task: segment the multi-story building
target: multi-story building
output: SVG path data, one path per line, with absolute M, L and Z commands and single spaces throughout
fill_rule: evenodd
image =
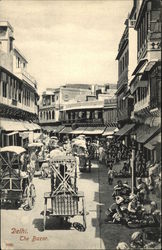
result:
M 66 126 L 60 133 L 74 134 L 74 135 L 78 134 L 93 135 L 104 135 L 104 136 L 108 135 L 113 134 L 117 127 L 117 121 L 116 117 L 117 111 L 117 105 L 116 98 L 107 99 L 107 95 L 105 95 L 105 99 L 101 100 L 97 99 L 89 100 L 83 102 L 73 103 L 65 105 L 63 109 L 61 110 L 60 111 L 60 119 L 62 123 Z
M 40 130 L 39 124 L 35 124 L 38 122 L 38 107 L 37 102 L 39 98 L 37 91 L 37 83 L 35 79 L 27 72 L 27 60 L 22 54 L 14 45 L 14 32 L 12 26 L 8 22 L 4 21 L 0 23 L 0 110 L 1 116 L 0 120 L 1 138 L 1 146 L 10 145 L 23 145 L 23 139 L 28 138 L 31 140 L 33 131 Z
M 50 89 L 43 93 L 42 100 L 39 112 L 40 123 L 43 129 L 54 132 L 71 133 L 73 129 L 77 127 L 77 134 L 83 130 L 81 127 L 85 127 L 84 128 L 84 131 L 86 126 L 91 126 L 91 132 L 92 130 L 92 126 L 103 126 L 105 129 L 105 125 L 112 123 L 116 125 L 116 100 L 114 97 L 116 91 L 116 87 L 114 84 L 98 85 L 74 84 L 68 84 L 66 85 L 54 90 Z M 107 104 L 105 99 L 112 100 L 111 102 L 107 100 Z M 64 128 L 61 132 L 61 130 L 64 126 Z
M 41 102 L 39 108 L 39 121 L 41 126 L 49 131 L 55 131 L 55 132 L 61 129 L 63 127 L 61 126 L 57 126 L 60 125 L 60 111 L 63 107 L 65 105 L 68 103 L 75 102 L 79 102 L 85 100 L 86 100 L 86 96 L 91 94 L 91 89 L 89 85 L 81 86 L 83 85 L 70 84 L 68 84 L 55 89 L 47 89 L 44 93 L 43 91 Z
M 132 74 L 137 61 L 136 56 L 136 51 L 137 51 L 136 47 L 137 35 L 135 30 L 134 29 L 136 18 L 136 2 L 134 1 L 133 7 L 130 14 L 129 15 L 125 22 L 125 28 L 119 44 L 117 58 L 116 56 L 116 60 L 118 60 L 118 79 L 116 97 L 117 95 L 117 105 L 118 109 L 117 116 L 119 127 L 123 127 L 125 124 L 130 122 L 131 110 L 132 112 L 133 106 L 133 101 L 129 94 L 129 84 L 132 78 Z
M 130 87 L 131 93 L 134 98 L 134 109 L 132 113 L 131 118 L 139 125 L 136 132 L 137 136 L 138 147 L 144 150 L 147 159 L 158 160 L 160 159 L 159 151 L 160 141 L 161 113 L 161 30 L 160 7 L 160 0 L 144 0 L 142 1 L 137 1 L 137 18 L 135 26 L 135 29 L 137 33 L 137 64 L 135 68 L 133 73 L 133 77 L 134 77 L 130 83 Z M 152 140 L 154 145 L 151 145 L 151 141 L 156 135 L 156 140 Z
M 133 1 L 133 6 L 130 13 L 127 18 L 124 24 L 125 24 L 125 28 L 118 47 L 118 51 L 117 55 L 116 60 L 118 60 L 118 78 L 116 95 L 117 97 L 117 114 L 118 126 L 120 129 L 116 134 L 116 136 L 120 136 L 124 141 L 127 146 L 129 146 L 130 140 L 130 134 L 134 126 L 132 123 L 131 118 L 131 113 L 133 109 L 134 100 L 130 94 L 130 86 L 129 86 L 132 79 L 132 74 L 136 65 L 137 61 L 137 33 L 134 29 L 136 20 L 137 5 L 136 1 Z

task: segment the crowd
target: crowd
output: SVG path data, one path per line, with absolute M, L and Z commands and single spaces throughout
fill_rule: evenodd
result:
M 137 248 L 141 247 L 145 248 L 149 246 L 157 246 L 159 244 L 160 238 L 159 234 L 160 222 L 161 214 L 157 204 L 150 195 L 156 193 L 160 198 L 161 182 L 161 163 L 157 162 L 153 163 L 149 161 L 147 163 L 142 151 L 138 150 L 135 155 L 135 170 L 137 184 L 133 192 L 127 181 L 122 181 L 119 177 L 130 177 L 132 169 L 131 167 L 132 149 L 131 147 L 126 147 L 123 142 L 114 138 L 100 141 L 98 138 L 86 141 L 84 137 L 86 148 L 84 152 L 89 158 L 89 162 L 94 159 L 104 164 L 107 168 L 108 181 L 109 185 L 113 185 L 114 177 L 118 177 L 117 183 L 114 187 L 112 195 L 114 202 L 108 209 L 106 212 L 107 217 L 105 222 L 118 223 L 131 226 L 131 224 L 137 224 L 141 226 L 145 225 L 149 226 L 153 224 L 156 225 L 156 232 L 154 232 L 154 236 L 156 236 L 153 241 L 148 243 L 144 242 L 142 232 L 135 232 L 132 236 L 130 246 L 125 242 L 120 242 L 117 247 L 118 250 L 123 249 Z M 42 146 L 37 148 L 28 148 L 27 153 L 23 155 L 21 161 L 23 166 L 26 166 L 28 172 L 31 176 L 33 178 L 35 171 L 40 168 L 40 161 L 42 161 L 41 173 L 43 177 L 48 177 L 48 166 L 47 159 L 49 159 L 51 149 L 59 147 L 68 155 L 72 154 L 72 150 L 73 140 L 66 139 L 59 142 L 56 137 L 56 143 L 50 145 L 50 137 L 49 137 L 42 141 Z M 78 170 L 81 163 L 77 153 L 73 153 L 73 154 L 76 159 Z M 122 169 L 114 170 L 114 165 L 118 166 L 118 163 L 123 164 Z

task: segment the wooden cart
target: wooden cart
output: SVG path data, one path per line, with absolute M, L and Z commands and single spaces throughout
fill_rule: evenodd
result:
M 26 151 L 24 148 L 16 146 L 8 146 L 0 149 L 0 193 L 1 205 L 5 203 L 10 202 L 14 205 L 19 206 L 23 203 L 24 203 L 24 210 L 31 210 L 34 206 L 36 194 L 34 185 L 32 182 L 32 177 L 20 160 L 21 155 Z
M 61 218 L 61 220 L 66 220 L 71 217 L 73 217 L 77 215 L 79 215 L 83 216 L 83 223 L 84 231 L 86 228 L 86 215 L 85 200 L 84 193 L 82 192 L 78 192 L 77 183 L 77 171 L 76 162 L 74 157 L 70 156 L 63 155 L 63 156 L 59 155 L 50 159 L 51 177 L 51 192 L 48 192 L 44 193 L 44 231 L 46 227 L 47 212 L 48 210 L 48 216 L 57 216 Z M 47 205 L 48 200 L 52 201 L 51 202 L 51 208 L 49 211 Z M 81 205 L 82 207 L 82 211 L 79 211 L 79 203 L 80 199 L 82 201 Z

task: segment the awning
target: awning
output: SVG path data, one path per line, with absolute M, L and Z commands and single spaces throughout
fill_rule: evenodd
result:
M 138 76 L 135 80 L 134 82 L 131 86 L 131 94 L 133 94 L 136 90 L 137 88 L 141 88 L 148 87 L 148 81 L 144 80 L 140 80 L 142 79 L 142 76 Z
M 12 132 L 5 135 L 7 136 L 11 136 L 17 134 L 18 134 L 17 130 L 16 132 Z
M 72 128 L 70 127 L 65 127 L 58 133 L 63 134 L 71 134 L 72 130 Z
M 105 127 L 88 127 L 84 130 L 83 134 L 86 135 L 99 135 L 103 134 L 103 133 L 105 129 Z
M 42 126 L 42 129 L 48 131 L 49 132 L 58 133 L 66 126 L 60 125 L 56 126 Z
M 55 127 L 51 126 L 41 126 L 42 129 L 48 131 L 46 132 L 50 132 L 54 130 L 52 129 Z
M 24 122 L 22 121 L 17 120 L 13 119 L 5 118 L 0 118 L 0 129 L 6 131 L 26 131 L 28 130 L 24 124 Z
M 132 75 L 137 75 L 135 74 L 139 73 L 139 70 L 141 74 L 143 72 L 140 70 L 143 70 L 145 65 L 147 64 L 145 63 L 149 60 L 145 59 L 141 59 L 135 69 Z
M 28 130 L 32 131 L 35 130 L 39 130 L 42 128 L 37 124 L 32 122 L 24 121 L 23 120 L 24 125 L 27 129 Z
M 104 136 L 113 135 L 115 131 L 117 128 L 115 127 L 107 127 L 102 135 Z
M 120 130 L 119 128 L 119 131 L 115 133 L 115 135 L 120 136 L 126 135 L 130 133 L 133 128 L 134 128 L 135 124 L 128 124 L 124 125 Z
M 156 146 L 156 145 L 161 143 L 161 133 L 160 133 L 154 137 L 144 145 L 144 147 L 150 150 L 153 150 Z
M 150 61 L 145 68 L 145 71 L 148 72 L 152 69 L 157 62 L 158 61 Z
M 135 133 L 137 137 L 137 142 L 142 143 L 146 143 L 149 139 L 153 139 L 152 138 L 156 133 L 160 132 L 160 127 L 148 127 L 150 126 L 143 124 L 145 125 L 142 125 L 138 128 L 136 129 Z
M 72 131 L 71 134 L 76 134 L 76 135 L 80 134 L 84 134 L 83 133 L 86 128 L 87 127 L 78 127 L 78 128 Z
M 29 132 L 21 132 L 20 131 L 19 136 L 23 138 L 21 139 L 25 139 L 29 137 Z
M 40 130 L 41 128 L 38 124 L 34 123 L 33 122 L 34 128 L 34 130 Z

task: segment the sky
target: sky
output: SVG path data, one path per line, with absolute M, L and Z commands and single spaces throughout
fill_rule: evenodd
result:
M 56 0 L 0 0 L 0 20 L 9 21 L 14 29 L 15 43 L 16 46 L 28 60 L 28 72 L 35 77 L 38 83 L 39 94 L 48 87 L 52 88 L 69 83 L 85 83 L 89 84 L 116 83 L 118 74 L 117 69 L 117 62 L 115 59 L 117 54 L 119 42 L 125 27 L 124 23 L 133 5 L 133 0 L 106 0 L 102 1 L 90 0 L 85 1 L 81 0 Z

